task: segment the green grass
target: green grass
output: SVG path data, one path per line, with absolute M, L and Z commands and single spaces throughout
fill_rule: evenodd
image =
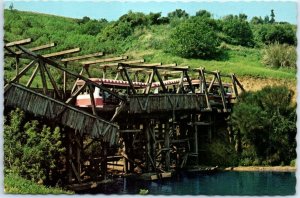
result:
M 9 174 L 4 177 L 4 182 L 5 188 L 4 186 L 5 193 L 10 194 L 74 194 L 74 192 L 70 191 L 66 191 L 59 188 L 47 187 L 35 183 L 31 181 L 25 179 L 21 177 L 14 174 Z

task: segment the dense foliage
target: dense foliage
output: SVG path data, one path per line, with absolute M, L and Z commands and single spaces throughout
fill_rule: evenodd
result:
M 284 87 L 280 86 L 278 87 L 264 87 L 261 91 L 253 92 L 248 92 L 242 95 L 239 102 L 234 107 L 232 118 L 235 129 L 241 133 L 242 151 L 240 165 L 289 165 L 292 160 L 296 158 L 296 109 L 291 100 L 292 98 L 293 92 Z
M 175 28 L 171 34 L 170 39 L 170 51 L 175 54 L 182 57 L 191 58 L 210 58 L 215 57 L 218 52 L 219 41 L 216 33 L 214 27 L 210 23 L 213 19 L 199 17 L 195 17 L 190 19 L 183 22 Z
M 74 192 L 68 191 L 63 190 L 59 188 L 46 187 L 41 185 L 39 185 L 31 181 L 25 179 L 15 174 L 9 174 L 5 176 L 4 181 L 4 192 L 10 194 L 74 194 Z
M 229 43 L 237 45 L 248 46 L 252 46 L 254 45 L 253 38 L 253 34 L 249 24 L 246 19 L 247 19 L 247 16 L 243 15 L 236 16 L 230 15 L 223 18 L 222 23 L 222 31 L 227 35 L 226 40 Z
M 59 127 L 56 127 L 53 132 L 47 125 L 40 126 L 38 122 L 34 120 L 24 123 L 25 115 L 19 108 L 10 112 L 9 116 L 6 119 L 4 127 L 4 157 L 5 173 L 13 173 L 28 179 L 35 181 L 48 181 L 55 176 L 58 167 L 60 163 L 60 157 L 65 150 L 62 144 L 62 139 Z
M 289 68 L 295 68 L 295 70 L 297 66 L 296 64 L 297 56 L 296 49 L 294 46 L 290 46 L 286 44 L 273 43 L 275 44 L 271 44 L 264 50 L 263 57 L 263 62 L 264 64 L 274 68 L 286 67 Z

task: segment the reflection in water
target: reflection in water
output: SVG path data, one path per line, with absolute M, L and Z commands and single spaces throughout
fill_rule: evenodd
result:
M 128 178 L 119 178 L 113 185 L 103 186 L 89 192 L 90 193 L 119 194 L 138 194 L 140 189 L 148 189 L 150 194 L 155 195 L 291 195 L 295 194 L 296 177 L 295 173 L 285 172 L 219 172 L 211 174 L 197 173 L 177 173 L 173 178 L 160 181 L 151 181 L 136 180 Z

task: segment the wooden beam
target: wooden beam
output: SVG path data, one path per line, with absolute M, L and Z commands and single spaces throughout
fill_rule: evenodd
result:
M 47 44 L 31 48 L 28 49 L 31 51 L 36 51 L 45 49 L 50 48 L 56 46 L 56 44 L 54 43 L 50 43 L 48 44 Z M 20 51 L 17 51 L 16 54 L 21 54 L 24 52 Z
M 220 92 L 221 95 L 223 107 L 224 112 L 227 112 L 227 106 L 225 97 L 225 93 L 224 88 L 222 84 L 221 76 L 220 75 L 218 71 L 216 75 L 219 85 L 219 87 L 221 91 L 220 90 L 221 94 Z
M 41 65 L 42 66 L 43 66 L 46 72 L 46 75 L 47 73 L 49 80 L 50 78 L 50 83 L 51 83 L 53 88 L 55 92 L 59 98 L 62 98 L 59 92 L 58 86 L 57 85 L 53 77 L 50 72 L 50 71 L 45 64 Z
M 119 67 L 135 68 L 138 68 L 153 69 L 153 68 L 162 69 L 174 71 L 181 71 L 188 70 L 189 68 L 188 66 L 174 67 L 170 67 L 156 66 L 158 67 L 154 66 L 150 66 L 136 65 L 129 64 L 119 63 Z
M 147 67 L 156 66 L 161 66 L 162 65 L 161 61 L 160 63 L 149 63 L 139 64 L 135 64 L 133 65 L 142 66 L 149 66 Z M 129 64 L 128 62 L 127 64 Z
M 72 49 L 66 50 L 52 53 L 48 54 L 42 55 L 44 58 L 48 58 L 53 57 L 60 56 L 73 53 L 81 51 L 80 50 L 80 48 L 74 48 Z
M 28 64 L 28 65 L 24 67 L 20 73 L 16 76 L 7 84 L 6 84 L 4 88 L 4 92 L 6 92 L 10 86 L 10 82 L 11 83 L 18 81 L 31 67 L 38 61 L 34 60 L 32 61 Z
M 205 69 L 204 68 L 199 70 L 199 74 L 200 78 L 199 77 L 200 83 L 202 78 L 203 89 L 204 87 L 204 92 L 206 100 L 208 110 L 209 109 L 211 109 L 211 107 L 208 96 L 208 89 L 206 84 L 206 80 L 204 72 L 205 72 Z
M 94 95 L 94 90 L 95 90 L 91 85 L 87 86 L 89 87 L 90 101 L 91 99 L 92 109 L 93 115 L 97 115 L 96 112 L 96 107 L 94 97 L 93 93 Z
M 44 62 L 40 60 L 39 63 L 39 67 L 42 81 L 43 87 L 43 92 L 46 96 L 47 94 L 47 89 L 48 91 L 46 79 L 44 68 L 45 67 L 43 67 L 45 63 Z
M 126 100 L 126 98 L 116 93 L 105 87 L 94 82 L 83 76 L 78 75 L 65 69 L 59 64 L 51 59 L 45 58 L 42 56 L 34 53 L 21 46 L 17 46 L 20 50 L 24 51 L 27 55 L 29 57 L 33 59 L 38 59 L 42 60 L 46 63 L 57 69 L 61 71 L 65 71 L 67 75 L 68 74 L 72 76 L 80 79 L 86 81 L 86 83 L 91 84 L 97 87 L 102 90 L 107 92 L 112 95 L 121 100 Z
M 99 65 L 101 68 L 102 69 L 106 67 L 109 67 L 118 66 L 119 63 L 107 63 L 105 64 L 101 64 Z M 144 61 L 144 59 L 140 59 L 140 60 L 125 61 L 122 61 L 122 63 L 129 64 L 139 63 L 143 63 Z
M 81 62 L 81 64 L 85 65 L 89 65 L 99 63 L 110 62 L 115 61 L 124 60 L 128 59 L 128 56 L 123 56 L 119 57 L 109 58 L 104 59 L 100 59 L 96 60 L 88 61 Z
M 231 78 L 232 80 L 233 90 L 236 98 L 238 98 L 238 93 L 237 86 L 235 81 L 234 74 L 232 74 Z
M 167 90 L 161 77 L 156 67 L 154 70 L 154 72 L 155 72 L 158 79 L 162 88 L 164 93 L 168 92 L 167 91 Z
M 98 53 L 89 54 L 80 56 L 65 58 L 60 61 L 64 62 L 75 61 L 88 58 L 102 56 L 105 54 L 102 52 L 96 52 Z
M 29 43 L 33 40 L 30 38 L 25 39 L 16 41 L 15 41 L 8 43 L 5 44 L 5 47 L 10 47 L 18 45 L 24 45 Z
M 123 71 L 128 82 L 133 93 L 134 94 L 136 94 L 136 91 L 131 80 L 129 75 L 125 67 L 124 69 L 123 67 Z
M 193 94 L 194 92 L 195 94 L 195 90 L 190 79 L 186 70 L 185 69 L 184 74 L 188 82 L 190 88 Z
M 30 87 L 37 73 L 39 66 L 40 65 L 37 65 L 32 74 L 26 85 L 26 87 Z

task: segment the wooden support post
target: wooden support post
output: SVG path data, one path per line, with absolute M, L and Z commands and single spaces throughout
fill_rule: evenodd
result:
M 183 87 L 184 78 L 184 74 L 182 71 L 180 81 L 178 85 L 178 87 L 176 91 L 176 92 L 178 95 Z
M 63 88 L 64 100 L 66 97 L 67 83 L 67 75 L 65 71 L 63 71 Z M 64 65 L 65 69 L 67 69 L 67 66 L 68 62 L 65 62 Z
M 161 77 L 157 69 L 157 68 L 152 69 L 154 70 L 154 72 L 156 75 L 158 79 L 163 90 L 163 93 L 166 93 L 167 91 L 167 90 Z
M 4 90 L 5 93 L 9 88 L 10 86 L 10 83 L 17 82 L 17 80 L 19 80 L 32 66 L 38 61 L 34 60 L 32 61 L 31 61 L 28 65 L 24 67 L 20 73 L 12 79 L 9 83 L 5 85 Z
M 71 164 L 70 165 L 69 161 L 72 161 L 73 157 L 72 142 L 72 133 L 70 129 L 66 129 L 65 127 L 67 134 L 67 165 L 68 179 L 68 183 L 71 184 L 73 179 L 73 174 Z
M 194 92 L 195 94 L 195 90 L 189 77 L 188 74 L 187 70 L 182 71 L 184 72 L 185 76 L 186 77 L 190 88 L 193 94 Z
M 133 94 L 136 94 L 136 91 L 131 80 L 126 68 L 123 68 L 123 71 L 127 80 L 129 84 Z
M 104 142 L 101 142 L 102 148 L 102 158 L 103 158 L 101 162 L 101 168 L 102 174 L 104 178 L 105 179 L 106 179 L 107 173 L 107 149 L 108 145 Z
M 144 89 L 144 94 L 149 94 L 152 84 L 154 77 L 154 71 L 152 71 L 147 82 L 147 86 L 145 90 Z
M 39 65 L 37 65 L 34 70 L 31 76 L 26 85 L 26 87 L 30 87 L 36 75 L 39 68 Z
M 71 90 L 71 92 L 72 94 L 75 90 L 77 86 L 77 81 L 80 79 L 78 78 L 77 78 Z M 83 75 L 82 74 L 84 70 L 83 66 L 79 74 L 79 75 Z M 65 72 L 65 71 L 64 70 L 64 72 Z
M 146 144 L 147 160 L 147 168 L 148 172 L 151 172 L 151 158 L 150 160 L 151 153 L 150 155 L 151 151 L 151 145 L 150 140 L 151 142 L 150 135 L 150 130 L 149 132 L 150 123 L 145 123 L 145 130 L 146 140 Z
M 39 61 L 39 67 L 42 81 L 43 87 L 43 92 L 46 96 L 47 94 L 47 90 L 48 92 L 46 77 L 44 71 L 45 73 L 44 68 L 44 63 L 41 61 Z
M 74 137 L 78 140 L 76 142 L 81 145 L 76 145 L 75 143 L 76 147 L 76 162 L 77 166 L 76 169 L 78 174 L 80 175 L 81 173 L 81 151 L 82 143 L 82 139 L 78 133 L 77 136 Z
M 166 171 L 169 171 L 170 169 L 170 135 L 169 120 L 166 120 L 164 126 L 164 147 L 169 150 L 167 150 L 165 156 L 165 167 Z
M 199 161 L 199 157 L 198 146 L 199 148 L 198 141 L 198 126 L 194 123 L 198 120 L 196 120 L 196 116 L 194 113 L 192 116 L 193 121 L 194 133 L 194 151 L 197 156 L 196 159 L 198 165 Z
M 94 96 L 94 87 L 93 89 L 92 85 L 87 86 L 89 87 L 90 101 L 91 99 L 92 109 L 93 115 L 97 115 L 96 110 L 96 108 Z
M 216 77 L 215 73 L 212 80 L 213 81 L 211 81 L 209 86 L 208 89 L 208 93 L 210 93 L 213 85 L 215 81 Z
M 210 110 L 211 110 L 211 107 L 208 95 L 209 93 L 208 88 L 207 90 L 206 80 L 204 72 L 204 69 L 200 69 L 199 73 L 200 79 L 199 77 L 200 83 L 202 78 L 202 84 L 204 89 L 207 106 L 207 109 Z
M 224 90 L 224 86 L 223 88 L 221 77 L 219 72 L 218 70 L 216 74 L 219 85 L 221 97 L 222 98 L 223 110 L 225 112 L 227 112 L 227 107 L 225 95 L 226 94 Z
M 58 87 L 55 81 L 50 72 L 45 64 L 40 65 L 43 66 L 45 71 L 46 71 L 46 72 L 48 76 L 48 78 L 49 78 L 54 90 L 58 97 L 62 99 L 62 97 L 60 95 Z
M 19 56 L 16 56 L 16 76 L 20 75 L 19 74 L 19 65 L 20 61 Z M 18 83 L 20 81 L 17 80 L 16 82 Z

